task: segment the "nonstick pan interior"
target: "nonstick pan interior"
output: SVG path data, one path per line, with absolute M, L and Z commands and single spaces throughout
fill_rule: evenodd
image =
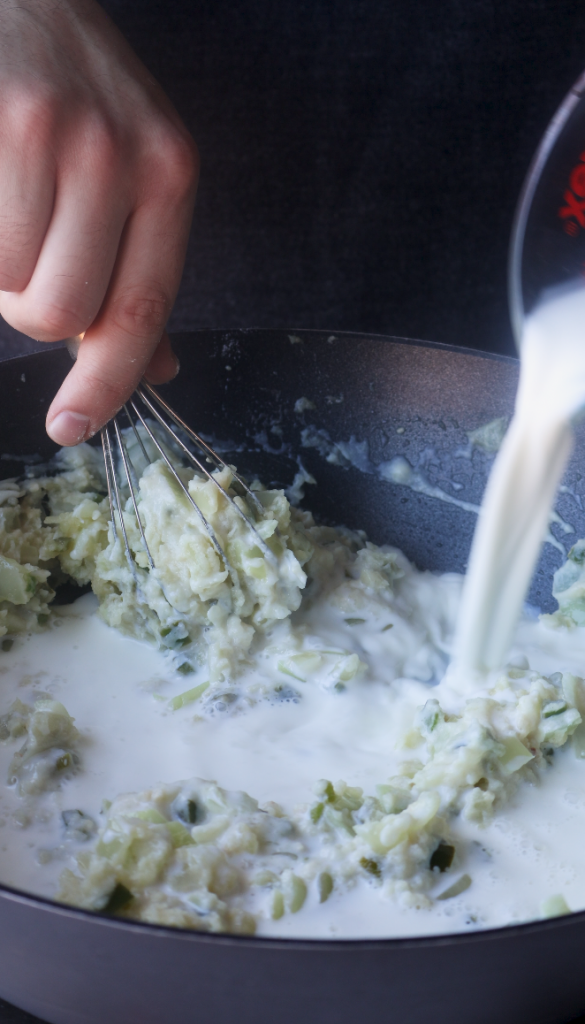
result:
M 118 921 L 62 907 L 0 887 L 0 996 L 55 1024 L 161 1024 L 178 1020 L 195 1024 L 348 1024 L 363 1019 L 375 1024 L 494 1024 L 541 1024 L 564 1021 L 585 1010 L 582 952 L 585 947 L 585 914 L 493 931 L 426 939 L 365 942 L 307 942 L 214 936 Z M 179 377 L 161 391 L 191 425 L 219 445 L 225 458 L 249 475 L 257 474 L 267 483 L 289 485 L 301 465 L 318 483 L 306 486 L 304 503 L 322 520 L 366 530 L 373 541 L 398 545 L 421 568 L 463 571 L 493 452 L 470 442 L 469 433 L 491 421 L 511 414 L 517 379 L 516 361 L 408 340 L 295 331 L 198 331 L 173 338 L 183 367 Z M 0 476 L 21 474 L 24 463 L 46 458 L 56 449 L 44 433 L 44 417 L 51 398 L 70 365 L 66 351 L 50 351 L 1 364 Z M 585 468 L 585 436 L 582 430 L 557 508 L 565 525 L 558 534 L 565 547 L 585 532 L 580 466 Z M 551 578 L 562 557 L 556 547 L 545 545 L 529 598 L 534 605 L 552 610 Z M 387 481 L 383 468 L 398 457 L 408 461 L 411 487 Z

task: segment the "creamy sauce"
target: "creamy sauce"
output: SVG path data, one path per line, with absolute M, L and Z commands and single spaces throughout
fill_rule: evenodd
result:
M 48 896 L 55 894 L 59 874 L 82 845 L 63 841 L 61 811 L 78 808 L 99 822 L 102 801 L 124 791 L 143 789 L 159 781 L 196 776 L 218 780 L 225 788 L 244 789 L 260 800 L 278 800 L 287 811 L 308 800 L 316 778 L 342 778 L 371 792 L 376 783 L 393 774 L 406 754 L 399 741 L 411 724 L 415 709 L 435 693 L 432 665 L 441 665 L 437 645 L 448 644 L 457 608 L 461 578 L 424 576 L 417 578 L 420 613 L 401 637 L 379 631 L 379 621 L 347 626 L 340 611 L 324 604 L 295 616 L 295 626 L 304 630 L 305 644 L 313 637 L 358 651 L 371 670 L 368 682 L 340 693 L 298 682 L 299 702 L 258 703 L 244 713 L 217 713 L 212 719 L 198 717 L 193 705 L 172 712 L 167 701 L 185 689 L 185 681 L 161 654 L 145 644 L 122 637 L 95 617 L 95 601 L 91 595 L 60 611 L 49 633 L 19 639 L 12 650 L 1 654 L 2 712 L 16 696 L 24 701 L 40 690 L 65 703 L 80 729 L 82 768 L 75 776 L 31 806 L 31 821 L 18 824 L 27 805 L 7 786 L 0 790 L 0 880 L 5 884 Z M 311 892 L 301 913 L 260 921 L 258 934 L 312 937 L 383 937 L 440 933 L 504 924 L 537 917 L 542 900 L 561 891 L 572 909 L 585 908 L 585 878 L 580 870 L 585 819 L 585 764 L 568 749 L 556 753 L 554 769 L 544 771 L 539 786 L 523 785 L 516 797 L 487 827 L 458 823 L 458 870 L 470 873 L 474 884 L 460 896 L 421 910 L 403 906 L 365 878 L 346 891 L 335 892 L 323 906 Z M 576 672 L 582 667 L 585 639 L 582 629 L 551 631 L 534 621 L 521 621 L 511 655 L 528 653 L 533 667 L 545 673 L 562 668 Z M 279 631 L 276 627 L 254 669 L 255 676 L 275 677 Z M 15 742 L 0 744 L 0 777 L 6 777 Z M 410 670 L 420 677 L 397 674 L 406 648 L 410 648 Z M 453 872 L 439 878 L 437 890 L 446 890 L 453 880 Z M 438 609 L 449 609 L 446 626 L 439 626 Z M 198 683 L 199 675 L 189 677 L 189 686 Z
M 551 297 L 527 321 L 521 349 L 521 372 L 514 416 L 489 478 L 472 547 L 456 637 L 456 665 L 460 673 L 497 669 L 505 658 L 545 533 L 554 497 L 572 448 L 572 420 L 585 403 L 585 344 L 583 334 L 585 318 L 585 288 Z
M 298 703 L 265 701 L 240 714 L 218 712 L 213 719 L 197 717 L 193 705 L 171 712 L 167 702 L 185 689 L 185 678 L 170 670 L 167 659 L 146 644 L 125 638 L 103 624 L 93 613 L 98 603 L 89 595 L 60 613 L 50 632 L 18 641 L 11 652 L 2 654 L 2 710 L 17 696 L 22 700 L 35 691 L 47 692 L 64 703 L 83 735 L 82 770 L 46 801 L 62 809 L 78 807 L 98 821 L 102 800 L 161 781 L 199 777 L 219 780 L 223 788 L 244 789 L 261 801 L 274 800 L 290 807 L 309 798 L 312 786 L 319 777 L 350 778 L 353 784 L 372 787 L 386 770 L 390 773 L 403 755 L 394 748 L 411 723 L 414 711 L 428 697 L 428 687 L 416 680 L 404 680 L 399 700 L 387 684 L 393 679 L 390 650 L 373 651 L 370 656 L 379 678 L 367 686 L 339 694 L 297 683 L 302 696 Z M 0 875 L 2 882 L 42 892 L 49 873 L 35 868 L 33 858 L 22 861 L 14 834 L 1 856 Z M 336 622 L 311 622 L 329 642 L 373 646 L 364 627 L 340 627 L 340 614 Z M 277 657 L 265 656 L 252 671 L 257 682 L 263 676 L 282 679 L 276 668 Z M 0 790 L 0 804 L 8 815 L 21 805 L 13 790 Z M 14 746 L 9 743 L 0 746 L 0 777 L 6 778 Z M 40 829 L 48 840 L 58 841 L 60 823 L 56 817 Z M 27 841 L 40 842 L 34 825 L 18 833 Z M 206 677 L 204 671 L 189 677 L 189 686 L 195 686 Z
M 225 790 L 244 790 L 262 804 L 276 801 L 292 820 L 299 805 L 314 808 L 316 780 L 342 780 L 373 795 L 381 782 L 401 775 L 404 762 L 419 757 L 423 734 L 412 728 L 419 708 L 438 697 L 445 713 L 461 715 L 465 697 L 493 683 L 505 657 L 542 675 L 564 672 L 582 677 L 585 657 L 585 627 L 552 629 L 533 618 L 517 620 L 572 442 L 571 421 L 585 400 L 585 354 L 580 327 L 585 317 L 585 289 L 553 298 L 527 322 L 516 411 L 490 478 L 461 598 L 462 577 L 403 571 L 391 599 L 364 590 L 317 597 L 255 639 L 233 692 L 222 702 L 217 679 L 206 697 L 173 709 L 173 700 L 207 682 L 210 668 L 203 666 L 184 679 L 173 660 L 145 643 L 124 637 L 98 619 L 93 596 L 56 611 L 46 633 L 18 637 L 12 650 L 0 653 L 0 716 L 18 699 L 29 705 L 47 696 L 63 704 L 79 729 L 79 771 L 39 796 L 23 798 L 14 787 L 0 786 L 0 882 L 49 897 L 57 894 L 60 876 L 86 844 L 64 831 L 62 812 L 77 810 L 102 825 L 104 800 L 181 779 L 215 779 Z M 456 860 L 446 874 L 428 872 L 429 848 L 417 855 L 431 879 L 429 896 L 380 875 L 375 859 L 337 882 L 327 901 L 320 904 L 318 887 L 310 886 L 302 909 L 271 920 L 260 892 L 252 896 L 260 935 L 318 938 L 369 938 L 433 934 L 505 925 L 538 917 L 544 901 L 562 897 L 571 910 L 585 909 L 585 875 L 581 870 L 585 812 L 585 763 L 569 743 L 546 754 L 552 762 L 526 777 L 483 826 L 461 813 L 451 824 Z M 376 468 L 380 476 L 474 512 L 476 508 L 432 486 L 402 458 Z M 331 446 L 323 432 L 304 439 L 329 459 L 372 472 L 366 445 Z M 362 662 L 363 670 L 339 685 L 326 659 L 340 656 Z M 18 739 L 0 743 L 0 779 L 8 780 Z M 320 651 L 307 682 L 298 676 L 295 658 Z M 455 880 L 470 877 L 460 895 L 448 896 Z M 454 671 L 448 669 L 459 608 Z M 301 467 L 293 488 L 314 481 Z M 436 790 L 456 784 L 441 775 Z M 534 755 L 519 743 L 527 761 Z M 475 783 L 484 792 L 490 780 Z

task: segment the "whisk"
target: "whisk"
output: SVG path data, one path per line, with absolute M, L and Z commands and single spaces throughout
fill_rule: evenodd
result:
M 143 380 L 123 409 L 147 464 L 151 461 L 138 429 L 140 423 L 142 428 L 195 512 L 211 543 L 230 575 L 234 577 L 234 571 L 210 524 L 192 496 L 145 416 L 149 413 L 163 429 L 169 439 L 200 472 L 217 488 L 254 537 L 255 542 L 265 557 L 273 566 L 278 567 L 278 560 L 240 506 L 221 484 L 207 465 L 212 464 L 217 469 L 228 469 L 231 475 L 231 486 L 239 488 L 258 520 L 264 516 L 264 508 L 245 480 L 214 451 L 201 436 L 194 432 L 162 398 L 149 383 Z M 118 447 L 141 539 L 151 571 L 156 567 L 148 546 L 137 500 L 138 479 L 125 443 L 118 414 L 102 428 L 101 434 L 111 518 L 114 535 L 119 541 L 121 533 L 128 564 L 133 577 L 137 580 L 136 566 L 132 554 L 123 515 L 124 501 L 118 482 L 114 444 Z M 187 446 L 171 424 L 178 428 L 195 446 L 197 455 Z

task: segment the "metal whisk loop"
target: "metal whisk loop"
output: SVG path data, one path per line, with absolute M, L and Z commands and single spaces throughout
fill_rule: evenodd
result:
M 212 460 L 218 468 L 227 469 L 246 494 L 256 512 L 263 516 L 265 511 L 261 503 L 242 478 L 162 400 L 148 383 L 142 382 L 124 409 L 138 445 L 148 465 L 151 461 L 138 427 L 138 420 L 152 444 L 194 510 L 214 549 L 236 584 L 237 576 L 217 538 L 212 527 L 199 507 L 136 403 L 135 398 L 140 400 L 160 425 L 171 440 L 197 469 L 216 487 L 254 537 L 255 542 L 266 559 L 278 570 L 280 561 L 257 530 L 252 522 L 208 468 L 184 443 L 156 407 L 155 402 L 162 408 L 172 422 L 198 446 L 201 455 Z M 122 506 L 109 423 L 101 431 L 111 518 L 116 539 L 120 540 L 116 516 L 118 514 L 128 564 L 135 581 L 139 585 L 137 570 L 132 554 L 122 513 Z M 138 480 L 118 420 L 115 416 L 111 422 L 114 430 L 135 515 L 142 542 L 151 570 L 155 570 L 155 564 L 147 543 L 137 498 Z
M 118 531 L 115 518 L 115 507 L 113 495 L 113 486 L 111 480 L 111 472 L 113 464 L 113 460 L 111 446 L 107 425 L 100 431 L 105 466 L 107 486 L 110 510 L 110 518 L 116 539 L 118 539 Z
M 132 475 L 133 468 L 118 424 L 117 418 L 114 418 L 113 423 L 124 467 L 126 477 L 134 510 L 142 541 L 149 563 L 151 569 L 155 568 L 153 559 L 148 546 L 138 508 Z
M 144 457 L 146 464 L 149 464 L 151 461 L 139 433 L 135 423 L 128 409 L 127 404 L 125 404 L 124 409 L 129 423 L 133 430 L 135 437 Z
M 196 503 L 155 436 L 137 407 L 135 402 L 131 400 L 130 404 L 151 440 L 184 494 L 196 512 L 203 526 L 206 531 L 217 554 L 221 558 L 230 574 L 233 574 L 233 570 L 224 552 L 219 543 L 211 526 Z
M 109 430 L 109 424 L 101 429 L 102 446 L 105 464 L 111 519 L 116 539 L 119 539 L 115 515 L 115 509 L 118 512 L 127 561 L 131 572 L 136 582 L 138 582 L 136 568 L 132 556 L 122 513 L 122 509 Z
M 242 477 L 217 454 L 199 435 L 194 432 L 158 394 L 148 382 L 143 381 L 137 389 L 137 394 L 166 429 L 172 430 L 160 417 L 146 397 L 145 390 L 165 412 L 169 417 L 200 449 L 203 453 L 214 461 L 218 467 L 229 469 L 233 477 L 246 493 L 257 513 L 263 517 L 265 511 L 261 503 Z M 175 434 L 171 431 L 185 453 L 190 460 L 210 476 L 208 472 L 186 447 L 180 441 Z
M 256 542 L 265 557 L 273 566 L 278 567 L 278 560 L 254 526 L 235 501 L 225 490 L 209 470 L 186 446 L 171 427 L 162 417 L 154 405 L 139 386 L 137 393 L 143 402 L 160 424 L 189 459 L 214 485 L 222 494 L 250 531 L 254 534 Z M 263 514 L 264 510 L 262 505 L 243 481 L 226 463 L 217 456 L 215 452 L 192 431 L 183 422 L 159 397 L 150 386 L 146 385 L 150 393 L 165 410 L 177 425 L 205 449 L 220 467 L 228 469 L 252 499 L 255 508 Z M 144 426 L 145 422 L 139 413 L 133 400 L 132 406 Z M 157 448 L 163 455 L 168 466 L 170 463 L 157 443 Z M 150 431 L 149 436 L 154 437 Z

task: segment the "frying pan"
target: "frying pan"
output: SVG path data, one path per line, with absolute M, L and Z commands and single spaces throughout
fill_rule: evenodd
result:
M 347 1024 L 362 1021 L 374 1024 L 557 1024 L 585 1011 L 585 913 L 501 929 L 440 937 L 378 941 L 302 941 L 209 935 L 106 918 L 0 887 L 0 996 L 53 1024 Z M 305 502 L 321 520 L 365 529 L 372 540 L 398 545 L 421 569 L 464 570 L 476 516 L 451 500 L 479 504 L 493 455 L 469 443 L 468 431 L 511 413 L 519 369 L 515 360 L 406 339 L 300 331 L 234 330 L 196 332 L 174 336 L 183 372 L 162 391 L 189 423 L 215 440 L 242 471 L 276 484 L 290 484 L 300 458 L 318 484 L 308 488 Z M 22 459 L 50 455 L 55 448 L 44 433 L 44 412 L 70 364 L 65 351 L 50 351 L 1 363 L 0 474 L 5 477 L 22 472 Z M 579 498 L 585 461 L 585 435 L 581 429 L 557 510 L 578 536 L 585 535 L 585 517 Z M 443 499 L 380 479 L 376 466 L 401 455 Z M 532 603 L 550 610 L 551 575 L 562 559 L 556 548 L 545 544 L 529 598 Z M 316 408 L 297 414 L 293 406 L 303 396 Z

